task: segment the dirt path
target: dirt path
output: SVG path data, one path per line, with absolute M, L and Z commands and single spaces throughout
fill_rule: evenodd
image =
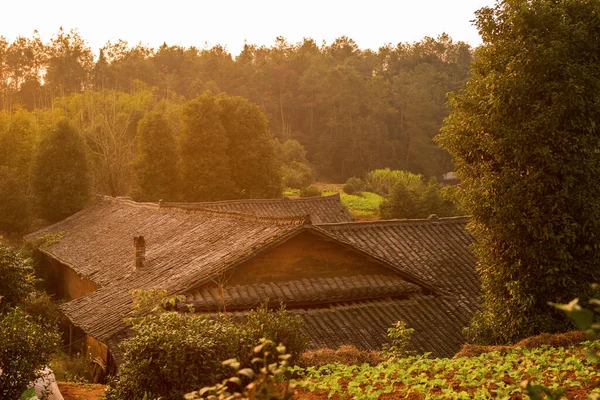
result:
M 100 384 L 76 383 L 58 382 L 58 386 L 62 395 L 65 400 L 99 400 L 103 398 L 105 386 Z

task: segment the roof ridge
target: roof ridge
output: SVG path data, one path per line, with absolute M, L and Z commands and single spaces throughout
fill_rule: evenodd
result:
M 99 200 L 112 202 L 134 207 L 147 208 L 157 210 L 165 210 L 200 215 L 222 217 L 237 218 L 250 221 L 261 221 L 278 222 L 293 225 L 301 225 L 310 224 L 310 215 L 305 215 L 287 216 L 283 217 L 267 216 L 260 216 L 255 214 L 232 211 L 213 210 L 202 208 L 184 208 L 170 205 L 170 203 L 137 202 L 128 198 L 118 198 L 107 196 L 99 196 Z
M 336 198 L 340 198 L 339 192 L 334 194 L 325 196 L 318 196 L 299 198 L 294 198 L 286 197 L 271 199 L 238 199 L 214 201 L 200 202 L 163 202 L 161 206 L 180 207 L 188 209 L 192 207 L 200 207 L 210 205 L 233 204 L 245 203 L 260 204 L 265 204 L 291 201 L 296 203 L 303 202 L 325 201 Z
M 363 221 L 336 222 L 334 223 L 322 223 L 315 225 L 321 227 L 342 227 L 346 226 L 363 227 L 375 225 L 375 226 L 382 225 L 412 225 L 433 224 L 437 225 L 442 224 L 463 223 L 470 220 L 472 216 L 456 216 L 452 217 L 445 217 L 433 219 L 393 219 L 385 220 Z

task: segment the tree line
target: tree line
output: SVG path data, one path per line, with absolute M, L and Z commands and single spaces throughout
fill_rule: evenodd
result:
M 449 156 L 432 141 L 447 114 L 445 106 L 446 93 L 457 90 L 466 80 L 472 55 L 470 47 L 462 42 L 456 43 L 446 34 L 411 44 L 384 45 L 377 51 L 359 49 L 356 43 L 348 37 L 340 37 L 330 44 L 317 44 L 312 38 L 292 44 L 280 36 L 271 47 L 247 44 L 235 59 L 222 45 L 207 49 L 162 45 L 157 50 L 141 45 L 130 46 L 126 41 L 109 42 L 95 55 L 78 32 L 61 30 L 46 44 L 35 33 L 31 38 L 20 37 L 12 42 L 0 37 L 0 109 L 13 110 L 20 105 L 27 110 L 53 108 L 70 95 L 94 92 L 115 91 L 120 101 L 137 95 L 141 83 L 155 89 L 154 94 L 159 100 L 178 98 L 191 100 L 208 91 L 243 97 L 257 104 L 265 115 L 273 135 L 281 140 L 294 139 L 302 145 L 319 178 L 339 182 L 377 168 L 399 169 L 434 176 L 452 169 Z M 128 129 L 126 116 L 116 116 L 117 129 Z
M 84 207 L 92 192 L 117 196 L 131 196 L 138 201 L 205 201 L 242 198 L 271 198 L 281 196 L 283 168 L 309 167 L 302 163 L 302 147 L 295 141 L 280 143 L 271 136 L 266 119 L 258 106 L 239 96 L 215 95 L 209 92 L 188 101 L 182 98 L 158 100 L 154 90 L 141 85 L 133 95 L 111 90 L 89 91 L 56 99 L 54 108 L 29 111 L 21 108 L 12 113 L 0 112 L 0 230 L 10 232 L 25 230 L 37 216 L 51 222 L 61 220 Z M 289 166 L 286 159 L 300 158 Z M 284 150 L 297 149 L 300 155 Z

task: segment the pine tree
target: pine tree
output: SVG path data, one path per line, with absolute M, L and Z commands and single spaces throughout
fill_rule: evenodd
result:
M 600 171 L 600 7 L 598 0 L 505 0 L 490 8 L 478 10 L 476 23 L 484 43 L 477 51 L 471 77 L 463 89 L 451 99 L 452 111 L 438 140 L 454 157 L 461 180 L 463 207 L 473 217 L 471 225 L 477 240 L 475 248 L 482 280 L 483 302 L 468 331 L 471 340 L 490 343 L 510 342 L 542 332 L 561 331 L 573 327 L 562 315 L 552 311 L 547 302 L 566 303 L 577 297 L 583 301 L 591 295 L 590 283 L 600 281 L 600 187 L 597 183 Z
M 139 122 L 137 130 L 137 140 L 138 148 L 135 169 L 138 187 L 134 197 L 141 201 L 175 200 L 177 195 L 178 175 L 177 163 L 178 153 L 174 134 L 164 115 L 158 111 L 148 112 Z
M 65 119 L 59 121 L 46 139 L 42 141 L 35 162 L 33 174 L 33 188 L 39 204 L 39 208 L 42 217 L 51 222 L 59 221 L 80 210 L 84 207 L 89 198 L 90 190 L 90 183 L 88 173 L 88 168 L 83 139 Z
M 231 176 L 230 161 L 228 151 L 229 141 L 219 115 L 215 97 L 208 93 L 206 93 L 185 104 L 182 113 L 182 128 L 180 146 L 181 150 L 182 196 L 184 201 L 206 201 L 233 198 L 235 191 L 235 186 Z

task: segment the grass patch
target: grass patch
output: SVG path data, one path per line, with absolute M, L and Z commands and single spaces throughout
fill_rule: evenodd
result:
M 379 210 L 379 206 L 384 199 L 383 197 L 375 193 L 369 192 L 361 192 L 355 195 L 350 195 L 343 192 L 343 184 L 333 184 L 315 183 L 314 186 L 322 190 L 322 196 L 328 196 L 336 194 L 340 194 L 341 201 L 344 205 L 353 215 L 357 220 L 372 220 L 380 218 Z M 283 192 L 284 196 L 293 197 L 300 197 L 300 190 L 296 189 L 287 188 Z
M 375 219 L 379 218 L 379 207 L 384 198 L 377 194 L 370 192 L 361 192 L 360 195 L 349 195 L 341 192 L 341 201 L 349 210 L 355 216 L 360 219 Z

